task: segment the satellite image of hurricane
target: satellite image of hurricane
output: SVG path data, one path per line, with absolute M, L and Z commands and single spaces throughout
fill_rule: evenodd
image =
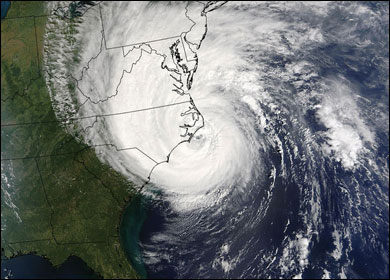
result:
M 201 279 L 206 278 L 389 278 L 389 2 L 238 2 L 234 1 L 144 2 L 76 2 L 49 2 L 44 4 L 45 17 L 41 40 L 40 73 L 55 121 L 70 140 L 44 145 L 51 149 L 50 160 L 70 154 L 76 171 L 64 165 L 62 175 L 50 175 L 57 167 L 47 160 L 48 152 L 34 154 L 33 165 L 40 177 L 49 210 L 48 235 L 36 237 L 53 245 L 53 252 L 70 248 L 67 254 L 80 257 L 100 276 L 106 278 L 132 277 Z M 16 214 L 4 216 L 8 220 L 18 215 L 21 224 L 28 219 L 12 195 L 11 179 L 6 175 L 17 172 L 17 161 L 29 162 L 31 154 L 6 154 L 2 143 L 2 235 L 7 233 L 7 221 L 3 220 L 3 203 Z M 127 264 L 109 265 L 110 261 L 91 261 L 95 253 L 87 246 L 88 257 L 81 247 L 74 247 L 80 240 L 86 243 L 95 242 L 124 253 Z M 57 259 L 40 243 L 34 247 L 16 247 L 20 238 L 2 238 L 2 247 L 8 242 L 15 251 L 46 256 L 57 266 L 67 258 Z M 68 211 L 83 214 L 92 203 L 78 211 L 77 206 L 95 199 L 93 210 L 80 216 L 83 221 L 101 221 L 100 225 L 80 224 L 75 213 L 63 227 L 56 211 L 65 219 Z M 116 178 L 130 182 L 129 193 L 121 196 L 114 188 Z M 2 120 L 2 140 L 10 135 L 10 127 L 22 123 Z M 23 119 L 23 127 L 42 120 L 46 124 L 47 118 Z M 92 162 L 84 153 L 85 148 L 91 150 L 98 160 Z M 39 36 L 39 18 L 34 16 L 35 36 Z M 86 147 L 76 153 L 70 141 Z M 117 207 L 107 219 L 104 215 L 113 204 Z M 116 175 L 109 175 L 96 167 L 102 165 Z M 116 199 L 104 205 L 101 198 L 111 196 Z M 92 188 L 90 192 L 75 202 L 73 198 Z M 101 183 L 105 192 L 101 194 L 93 189 Z M 107 220 L 113 223 L 112 230 L 102 223 Z M 125 265 L 135 270 L 134 275 L 124 269 Z M 63 187 L 56 198 L 57 183 Z M 81 176 L 78 170 L 89 171 L 88 175 Z M 110 243 L 119 240 L 113 248 Z

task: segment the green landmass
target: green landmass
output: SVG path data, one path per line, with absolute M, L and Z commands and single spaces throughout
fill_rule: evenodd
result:
M 1 20 L 1 165 L 2 172 L 1 181 L 2 186 L 1 201 L 1 243 L 2 253 L 8 258 L 21 254 L 34 253 L 47 258 L 57 267 L 71 255 L 79 257 L 100 276 L 106 278 L 135 278 L 139 276 L 130 264 L 120 244 L 119 230 L 120 216 L 124 208 L 135 192 L 132 184 L 111 168 L 98 159 L 93 148 L 79 142 L 57 122 L 46 87 L 42 67 L 43 38 L 46 20 L 44 2 L 21 2 L 13 1 L 6 19 Z

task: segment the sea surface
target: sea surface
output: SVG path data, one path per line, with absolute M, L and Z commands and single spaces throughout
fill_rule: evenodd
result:
M 146 211 L 147 200 L 144 196 L 139 195 L 134 197 L 125 209 L 122 216 L 121 220 L 120 229 L 120 233 L 121 245 L 126 254 L 129 261 L 133 267 L 142 278 L 146 278 L 147 276 L 139 246 L 139 238 L 142 227 L 144 223 L 147 218 L 147 209 Z
M 66 261 L 57 268 L 52 265 L 49 260 L 39 256 L 31 254 L 28 254 L 9 259 L 1 260 L 1 278 L 4 279 L 97 279 L 99 278 L 86 264 L 82 259 L 74 256 L 69 257 Z
M 5 18 L 9 9 L 10 5 L 10 1 L 1 1 L 1 19 Z

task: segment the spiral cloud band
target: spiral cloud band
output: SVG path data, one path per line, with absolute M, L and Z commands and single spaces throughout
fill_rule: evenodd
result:
M 268 17 L 260 26 L 256 19 L 242 16 L 237 20 L 237 11 L 255 4 L 238 5 L 236 10 L 229 9 L 215 17 L 208 18 L 208 12 L 215 12 L 221 3 L 205 4 L 197 2 L 177 3 L 168 7 L 164 4 L 114 2 L 98 4 L 85 10 L 80 20 L 71 26 L 76 30 L 73 35 L 77 48 L 62 43 L 70 36 L 67 32 L 70 27 L 70 23 L 58 19 L 58 15 L 51 16 L 47 29 L 48 37 L 45 59 L 48 70 L 47 79 L 56 86 L 49 88 L 57 114 L 73 130 L 79 130 L 82 140 L 92 145 L 103 160 L 139 184 L 150 182 L 176 193 L 204 193 L 218 186 L 242 186 L 261 170 L 261 151 L 267 149 L 265 141 L 281 150 L 279 137 L 272 137 L 273 131 L 263 131 L 267 126 L 267 117 L 260 107 L 259 102 L 273 112 L 284 110 L 265 89 L 264 78 L 268 71 L 248 60 L 246 49 L 257 48 L 266 55 L 271 50 L 287 55 L 295 50 L 275 48 L 277 38 L 271 32 L 285 29 L 291 40 L 295 40 L 294 49 L 307 48 L 308 42 L 321 43 L 323 39 L 317 29 L 307 29 L 306 39 L 299 39 L 293 31 L 288 31 L 287 23 Z M 353 168 L 364 149 L 363 141 L 374 142 L 369 130 L 360 120 L 357 126 L 332 122 L 334 112 L 328 98 L 324 99 L 323 105 L 312 104 L 313 108 L 320 108 L 317 115 L 329 129 L 329 142 L 324 147 L 324 153 L 333 155 L 347 167 Z M 304 73 L 302 77 L 308 81 L 317 75 L 313 67 L 305 61 L 289 65 L 291 73 Z M 340 89 L 342 80 L 333 78 L 330 85 Z M 352 122 L 357 122 L 359 117 L 351 112 Z M 75 57 L 78 64 L 69 66 L 69 61 Z M 232 40 L 228 40 L 227 30 L 236 37 Z M 341 136 L 350 135 L 350 141 L 341 140 Z M 260 8 L 257 17 L 265 16 Z M 64 32 L 56 32 L 59 25 Z
M 201 85 L 214 77 L 206 77 L 217 70 L 203 68 L 203 73 L 198 74 L 198 52 L 207 33 L 207 11 L 216 8 L 199 2 L 176 4 L 166 15 L 164 3 L 150 5 L 140 2 L 134 4 L 117 2 L 100 4 L 86 10 L 74 36 L 81 47 L 78 56 L 80 63 L 73 69 L 64 69 L 65 65 L 57 68 L 64 73 L 49 73 L 48 78 L 57 77 L 51 80 L 57 84 L 56 88 L 66 87 L 66 83 L 73 83 L 75 93 L 65 89 L 60 93 L 52 92 L 52 98 L 62 104 L 57 110 L 58 116 L 79 121 L 84 140 L 95 146 L 99 154 L 112 165 L 134 179 L 135 176 L 167 188 L 167 190 L 179 193 L 191 193 L 203 191 L 225 183 L 230 184 L 232 180 L 246 180 L 250 171 L 251 157 L 255 151 L 250 151 L 254 146 L 247 142 L 232 111 L 231 105 L 218 95 L 215 87 L 209 88 Z M 46 57 L 47 65 L 55 64 L 59 54 L 50 45 Z M 54 17 L 47 28 L 57 28 L 59 21 Z M 64 100 L 76 100 L 76 103 L 68 104 L 72 111 L 63 105 Z M 172 19 L 167 25 L 161 25 L 163 15 Z M 57 37 L 59 44 L 63 39 L 60 33 Z M 66 64 L 66 56 L 61 58 Z
M 68 20 L 70 12 L 57 3 L 50 4 L 56 12 L 49 17 L 46 32 L 44 60 L 48 87 L 57 117 L 68 131 L 80 140 L 93 147 L 100 158 L 139 186 L 147 197 L 153 197 L 151 224 L 161 222 L 161 230 L 142 241 L 143 259 L 152 277 L 231 278 L 286 278 L 301 277 L 306 272 L 309 277 L 354 277 L 352 256 L 368 261 L 369 256 L 376 256 L 377 246 L 386 246 L 385 241 L 359 249 L 362 243 L 379 238 L 377 233 L 388 225 L 388 140 L 388 106 L 379 93 L 373 98 L 369 93 L 388 87 L 388 59 L 381 49 L 372 47 L 388 35 L 383 30 L 383 21 L 389 16 L 380 4 L 372 6 L 353 2 L 301 2 L 203 2 L 103 2 L 82 8 L 79 17 Z M 387 276 L 388 258 L 379 256 L 375 269 Z M 366 64 L 373 66 L 372 77 L 365 80 L 360 73 Z M 378 220 L 371 223 L 372 212 L 378 213 Z M 328 251 L 319 257 L 314 254 L 324 248 Z

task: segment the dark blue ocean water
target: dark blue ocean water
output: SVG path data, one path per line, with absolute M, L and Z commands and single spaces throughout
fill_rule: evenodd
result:
M 30 254 L 16 257 L 8 260 L 2 260 L 1 265 L 1 278 L 4 280 L 7 275 L 9 279 L 98 279 L 99 277 L 86 265 L 84 261 L 77 257 L 69 257 L 63 264 L 56 268 L 51 264 L 49 260 L 39 256 Z
M 254 278 L 261 277 L 280 278 L 279 260 L 284 259 L 289 262 L 298 262 L 295 256 L 301 252 L 290 249 L 286 258 L 283 253 L 287 245 L 295 246 L 294 239 L 297 232 L 304 232 L 312 209 L 319 204 L 321 217 L 317 233 L 313 234 L 307 266 L 303 273 L 304 278 L 321 278 L 326 267 L 336 278 L 342 267 L 349 278 L 379 277 L 388 278 L 388 220 L 388 201 L 381 200 L 379 193 L 388 187 L 388 179 L 377 176 L 374 171 L 361 168 L 354 171 L 344 170 L 340 164 L 323 157 L 319 151 L 305 152 L 304 145 L 299 137 L 291 137 L 295 142 L 282 141 L 284 159 L 294 159 L 283 164 L 278 152 L 272 150 L 264 156 L 264 162 L 275 166 L 275 185 L 270 202 L 263 203 L 270 188 L 270 180 L 253 184 L 245 197 L 231 197 L 225 204 L 224 212 L 219 211 L 221 206 L 198 213 L 176 213 L 163 195 L 142 212 L 140 199 L 135 200 L 127 208 L 121 227 L 122 244 L 137 271 L 146 271 L 150 278 L 190 277 L 233 277 Z M 388 102 L 387 86 L 388 70 L 381 65 L 383 52 L 388 58 L 388 23 L 366 30 L 363 24 L 354 29 L 355 38 L 370 39 L 373 43 L 364 47 L 339 41 L 341 31 L 354 22 L 341 16 L 336 7 L 322 27 L 330 42 L 312 50 L 300 53 L 295 57 L 307 60 L 317 66 L 320 76 L 342 75 L 351 82 L 361 95 L 370 101 L 371 106 L 361 104 L 359 108 L 362 112 L 370 112 Z M 58 275 L 47 260 L 34 256 L 22 256 L 4 262 L 4 267 L 14 272 L 13 278 L 39 277 L 44 278 L 65 278 L 64 274 Z M 389 166 L 388 134 L 370 123 L 377 135 L 375 156 L 378 167 L 385 162 Z M 262 59 L 261 63 L 269 65 L 270 73 L 277 73 L 285 68 L 286 58 L 271 55 Z M 270 119 L 276 120 L 274 128 L 280 139 L 287 139 L 287 132 L 293 134 L 295 129 L 290 123 L 278 122 L 278 116 L 269 111 Z M 316 132 L 326 130 L 317 121 L 315 112 L 309 110 L 305 120 L 309 129 Z M 271 76 L 267 79 L 274 84 L 284 84 L 293 93 L 294 87 L 277 76 Z M 219 265 L 221 261 L 235 260 L 234 265 L 227 275 Z M 344 229 L 346 233 L 337 244 L 332 235 L 336 229 Z M 312 189 L 312 179 L 303 184 L 306 174 L 310 178 L 320 178 L 318 189 Z M 76 265 L 69 265 L 68 275 L 81 278 Z M 335 249 L 335 244 L 341 245 L 341 258 L 336 260 L 331 255 Z M 230 251 L 221 257 L 220 249 L 225 242 L 230 244 Z M 295 111 L 291 99 L 279 98 L 280 102 Z M 247 209 L 242 218 L 237 218 L 235 209 Z M 296 147 L 303 153 L 296 159 L 291 152 Z M 298 272 L 299 265 L 290 267 L 291 276 Z M 149 260 L 144 268 L 139 254 Z M 266 176 L 272 166 L 264 166 Z M 279 176 L 282 169 L 286 170 L 286 177 Z M 2 261 L 2 278 L 9 272 L 4 270 Z M 388 114 L 388 105 L 381 110 Z M 292 242 L 285 242 L 284 237 L 291 238 Z M 142 245 L 137 249 L 138 236 Z M 269 88 L 276 98 L 278 93 Z M 312 197 L 316 198 L 315 203 L 311 201 Z M 267 213 L 258 218 L 263 212 Z
M 10 6 L 10 1 L 1 1 L 1 19 L 3 19 L 7 14 L 8 10 Z
M 178 211 L 170 201 L 168 195 L 155 198 L 149 207 L 148 215 L 139 234 L 141 252 L 148 277 L 161 279 L 184 278 L 291 278 L 297 275 L 303 278 L 322 278 L 328 272 L 331 278 L 389 278 L 389 219 L 388 196 L 389 143 L 388 124 L 380 121 L 379 115 L 384 116 L 389 115 L 388 75 L 388 31 L 388 4 L 365 4 L 360 9 L 376 15 L 374 20 L 354 12 L 356 7 L 349 3 L 342 10 L 337 3 L 321 22 L 303 11 L 300 18 L 313 28 L 318 26 L 325 38 L 323 43 L 298 50 L 292 56 L 287 51 L 283 56 L 256 46 L 247 47 L 247 58 L 250 63 L 266 66 L 268 72 L 259 74 L 262 78 L 261 83 L 284 111 L 276 112 L 265 104 L 260 105 L 270 124 L 270 130 L 258 135 L 267 139 L 274 133 L 281 142 L 279 151 L 271 147 L 261 154 L 262 168 L 257 176 L 245 186 L 245 192 L 229 196 L 214 205 L 189 211 Z M 333 158 L 324 156 L 322 146 L 330 132 L 318 118 L 313 108 L 317 101 L 319 89 L 329 77 L 336 80 L 342 77 L 352 89 L 350 93 L 338 84 L 332 88 L 332 92 L 323 91 L 322 98 L 330 98 L 334 91 L 342 91 L 337 100 L 345 98 L 358 105 L 352 108 L 340 108 L 347 118 L 355 114 L 362 118 L 375 136 L 375 147 L 367 146 L 367 153 L 360 155 L 360 162 L 355 169 L 348 169 Z M 285 68 L 297 61 L 305 61 L 315 66 L 318 77 L 301 79 L 301 84 L 296 84 L 297 78 Z M 301 22 L 297 23 L 296 15 L 285 14 L 284 7 L 268 11 L 277 13 L 277 18 L 291 19 L 289 26 L 301 32 Z M 289 121 L 301 109 L 301 105 L 306 113 L 298 125 Z M 309 232 L 310 242 L 306 251 L 301 236 Z M 305 130 L 318 136 L 311 143 L 305 136 Z M 301 103 L 296 102 L 298 92 L 306 94 Z M 264 180 L 273 168 L 275 180 Z M 270 35 L 269 45 L 277 41 Z M 346 29 L 351 36 L 345 40 Z M 228 94 L 219 89 L 221 95 Z M 272 36 L 279 31 L 274 29 Z M 238 6 L 236 10 L 246 9 Z

